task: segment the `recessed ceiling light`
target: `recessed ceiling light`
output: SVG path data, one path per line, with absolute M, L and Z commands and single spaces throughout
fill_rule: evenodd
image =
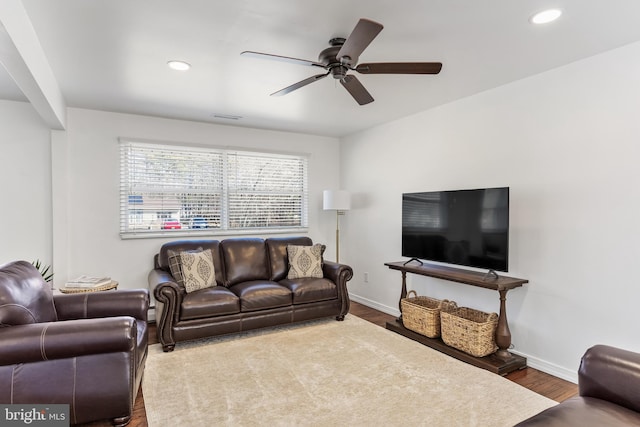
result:
M 191 65 L 189 63 L 182 61 L 176 60 L 172 60 L 167 62 L 167 64 L 171 69 L 179 71 L 186 71 L 190 69 Z
M 531 22 L 535 24 L 545 24 L 556 20 L 562 15 L 562 11 L 559 9 L 549 9 L 540 12 L 536 14 L 531 18 Z

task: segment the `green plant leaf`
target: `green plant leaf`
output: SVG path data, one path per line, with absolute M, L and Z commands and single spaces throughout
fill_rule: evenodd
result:
M 43 265 L 39 259 L 32 261 L 32 265 L 39 271 L 45 282 L 50 282 L 53 280 L 53 276 L 54 274 L 50 265 Z

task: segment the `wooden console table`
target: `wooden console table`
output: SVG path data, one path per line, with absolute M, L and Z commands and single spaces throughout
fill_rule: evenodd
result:
M 512 353 L 508 351 L 511 344 L 511 335 L 507 321 L 506 306 L 506 293 L 510 290 L 529 282 L 528 280 L 503 276 L 494 277 L 483 273 L 425 263 L 421 265 L 400 262 L 384 263 L 389 269 L 401 271 L 402 275 L 402 287 L 399 304 L 400 312 L 402 313 L 401 300 L 407 296 L 406 273 L 416 274 L 498 291 L 500 296 L 500 309 L 495 338 L 498 349 L 494 354 L 480 358 L 475 357 L 454 348 L 448 346 L 439 338 L 432 339 L 414 332 L 405 328 L 402 322 L 402 315 L 394 321 L 387 322 L 386 328 L 433 348 L 458 359 L 501 375 L 526 367 L 526 358 Z

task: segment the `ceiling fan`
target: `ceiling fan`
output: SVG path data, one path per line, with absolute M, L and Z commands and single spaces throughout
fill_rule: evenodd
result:
M 383 29 L 383 25 L 367 19 L 360 19 L 351 34 L 346 38 L 334 38 L 329 41 L 331 46 L 320 52 L 318 62 L 265 53 L 250 51 L 243 51 L 241 55 L 259 58 L 276 60 L 326 69 L 326 73 L 318 74 L 291 85 L 271 94 L 273 96 L 282 96 L 326 77 L 330 74 L 339 81 L 342 85 L 360 105 L 365 105 L 375 100 L 356 77 L 348 72 L 355 71 L 361 74 L 438 74 L 442 67 L 442 63 L 436 62 L 400 62 L 368 63 L 358 64 L 359 56 L 379 33 Z

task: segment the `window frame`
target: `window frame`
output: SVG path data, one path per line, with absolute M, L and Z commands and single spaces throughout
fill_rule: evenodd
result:
M 119 196 L 119 232 L 121 239 L 133 239 L 175 236 L 192 237 L 256 234 L 270 234 L 303 233 L 308 231 L 309 223 L 309 154 L 233 147 L 223 147 L 208 145 L 146 140 L 137 138 L 119 138 L 120 168 L 119 179 L 120 183 Z M 167 229 L 130 229 L 129 216 L 139 214 L 138 206 L 132 207 L 130 202 L 138 197 L 131 189 L 135 187 L 135 181 L 131 180 L 130 154 L 129 149 L 137 147 L 152 148 L 159 151 L 166 150 L 165 155 L 170 156 L 171 151 L 217 153 L 222 154 L 221 167 L 222 185 L 220 195 L 220 209 L 212 213 L 219 215 L 220 227 L 199 229 L 193 228 Z M 247 227 L 230 227 L 229 222 L 230 191 L 230 160 L 231 156 L 262 157 L 275 161 L 279 159 L 291 161 L 300 170 L 294 178 L 300 177 L 300 182 L 292 188 L 288 189 L 288 193 L 294 201 L 294 213 L 288 212 L 300 225 L 282 225 Z M 162 185 L 158 184 L 157 192 L 162 193 Z M 277 213 L 277 206 L 269 211 Z M 262 191 L 269 198 L 269 191 Z M 182 195 L 191 194 L 185 190 Z

